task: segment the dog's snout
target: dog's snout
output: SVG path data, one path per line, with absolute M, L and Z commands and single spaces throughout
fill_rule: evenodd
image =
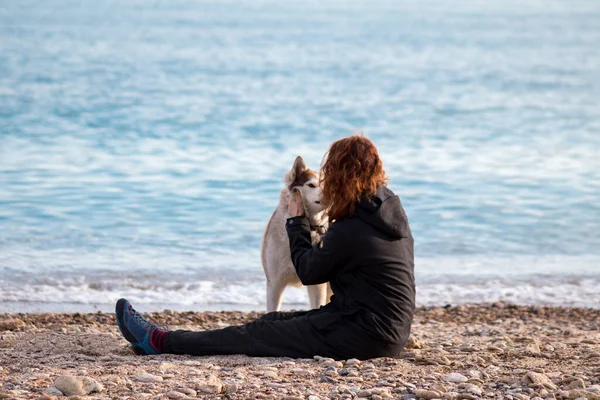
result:
M 321 202 L 322 201 L 318 200 L 314 202 L 317 204 L 321 204 Z

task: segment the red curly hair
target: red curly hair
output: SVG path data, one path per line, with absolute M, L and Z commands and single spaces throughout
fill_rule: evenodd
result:
M 330 223 L 353 214 L 361 199 L 366 196 L 373 197 L 376 193 L 377 187 L 387 182 L 388 178 L 385 173 L 375 145 L 368 139 L 362 136 L 353 136 L 339 140 L 333 143 L 324 157 L 321 167 L 321 173 L 320 177 L 323 196 L 322 201 L 327 210 Z

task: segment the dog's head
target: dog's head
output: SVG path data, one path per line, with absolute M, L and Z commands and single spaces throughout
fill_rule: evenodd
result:
M 295 160 L 292 169 L 285 174 L 285 183 L 289 192 L 291 192 L 293 188 L 297 188 L 301 193 L 304 200 L 306 211 L 311 215 L 315 215 L 324 210 L 322 203 L 322 192 L 319 183 L 319 175 L 314 171 L 308 168 L 307 167 L 302 157 L 298 156 Z

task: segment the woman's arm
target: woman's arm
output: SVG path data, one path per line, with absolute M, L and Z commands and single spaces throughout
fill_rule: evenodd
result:
M 336 231 L 335 226 L 331 226 L 323 237 L 321 241 L 314 246 L 312 245 L 309 220 L 303 216 L 297 216 L 287 220 L 286 227 L 290 244 L 291 258 L 298 276 L 303 285 L 310 285 L 321 284 L 332 280 L 338 269 L 342 264 L 345 252 L 344 245 L 345 241 L 340 233 Z

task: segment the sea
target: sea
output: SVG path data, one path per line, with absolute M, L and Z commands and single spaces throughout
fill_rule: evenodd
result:
M 361 132 L 377 145 L 393 190 L 401 197 L 415 238 L 415 267 L 418 306 L 502 302 L 529 305 L 600 307 L 600 2 L 593 0 L 380 1 L 168 0 L 92 1 L 60 0 L 0 0 L 0 312 L 79 312 L 112 311 L 117 298 L 126 297 L 141 310 L 265 310 L 265 279 L 260 259 L 261 238 L 283 187 L 283 177 L 298 154 L 316 171 L 332 141 Z M 284 310 L 309 307 L 303 288 L 289 288 L 284 295 Z

